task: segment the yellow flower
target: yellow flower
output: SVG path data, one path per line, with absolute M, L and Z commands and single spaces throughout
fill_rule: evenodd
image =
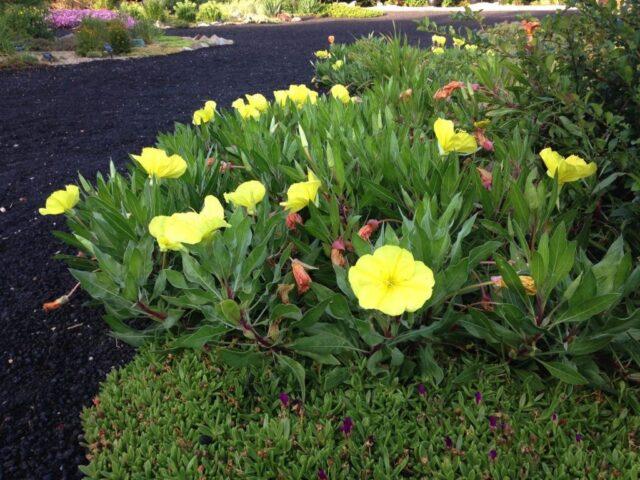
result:
M 195 111 L 193 115 L 193 125 L 199 125 L 208 123 L 214 118 L 217 105 L 215 101 L 206 101 L 204 108 Z
M 536 295 L 537 289 L 534 279 L 530 276 L 521 275 L 519 278 L 522 285 L 525 290 L 525 294 L 532 296 Z M 494 276 L 490 279 L 497 288 L 506 288 L 506 284 L 501 276 Z
M 289 91 L 285 90 L 277 90 L 273 92 L 274 98 L 276 103 L 282 106 L 286 105 L 289 95 Z
M 75 206 L 79 201 L 79 187 L 75 185 L 67 185 L 64 190 L 58 190 L 52 193 L 47 199 L 45 204 L 45 208 L 40 208 L 38 212 L 42 215 L 56 215 L 68 212 L 75 207 Z
M 435 280 L 432 270 L 422 262 L 414 260 L 413 255 L 408 250 L 395 246 L 384 246 L 379 248 L 371 255 L 364 255 L 349 269 L 348 276 L 349 282 L 354 293 L 358 299 L 360 307 L 364 309 L 375 309 L 392 316 L 400 315 L 406 311 L 414 312 L 423 306 L 426 301 L 431 297 Z
M 434 124 L 434 131 L 438 141 L 438 145 L 441 156 L 452 152 L 456 152 L 464 154 L 474 153 L 478 149 L 476 140 L 473 136 L 464 131 L 455 132 L 453 122 L 438 117 Z
M 442 47 L 445 46 L 447 40 L 446 37 L 437 35 L 433 35 L 431 39 L 433 45 Z
M 224 193 L 224 198 L 227 203 L 232 203 L 237 206 L 244 206 L 249 214 L 254 214 L 256 211 L 255 207 L 264 198 L 266 191 L 265 187 L 261 182 L 253 180 L 253 181 L 244 182 L 238 186 L 234 192 Z
M 335 71 L 337 71 L 341 69 L 344 63 L 343 60 L 338 60 L 332 64 L 332 69 Z
M 547 168 L 547 172 L 548 176 L 554 178 L 557 173 L 559 184 L 576 181 L 590 176 L 596 174 L 597 165 L 593 162 L 587 164 L 582 158 L 575 155 L 564 157 L 550 148 L 546 148 L 539 152 Z
M 454 37 L 453 39 L 453 43 L 455 47 L 461 48 L 466 43 L 464 39 Z
M 149 232 L 158 242 L 161 251 L 174 250 L 180 250 L 184 248 L 183 244 L 197 244 L 209 236 L 216 230 L 230 225 L 224 220 L 224 211 L 220 201 L 215 197 L 210 195 L 205 198 L 203 208 L 200 213 L 192 212 L 176 213 L 170 216 L 157 216 L 152 219 L 149 225 Z
M 290 186 L 287 192 L 287 201 L 279 203 L 280 205 L 291 212 L 297 212 L 303 209 L 311 202 L 316 202 L 318 193 L 321 183 L 319 180 L 310 169 L 308 172 L 308 180 L 304 182 L 295 183 Z
M 308 102 L 312 104 L 316 104 L 317 102 L 318 93 L 314 91 L 309 89 L 306 85 L 291 85 L 288 90 L 288 97 L 298 108 L 301 107 Z
M 336 99 L 345 104 L 350 103 L 351 99 L 348 89 L 342 85 L 336 83 L 330 90 L 332 97 Z
M 467 45 L 465 45 L 465 49 L 471 52 L 473 52 L 477 51 L 477 45 L 469 44 Z
M 147 147 L 142 150 L 141 155 L 131 155 L 142 167 L 150 177 L 165 178 L 178 178 L 183 175 L 187 168 L 187 164 L 183 158 L 176 154 L 170 156 L 163 150 L 156 148 Z
M 432 49 L 432 53 L 437 54 L 435 55 L 440 55 L 444 53 L 444 49 L 441 47 L 433 47 Z
M 241 118 L 245 119 L 250 118 L 257 120 L 260 116 L 261 112 L 253 105 L 247 103 L 242 99 L 237 99 L 232 103 L 232 107 L 240 114 Z
M 261 94 L 255 94 L 251 95 L 245 95 L 246 98 L 249 105 L 255 108 L 260 112 L 263 112 L 267 110 L 269 106 L 269 103 L 265 97 Z
M 321 59 L 327 59 L 331 57 L 331 53 L 329 51 L 325 50 L 318 50 L 320 51 L 316 51 L 315 54 L 316 58 Z

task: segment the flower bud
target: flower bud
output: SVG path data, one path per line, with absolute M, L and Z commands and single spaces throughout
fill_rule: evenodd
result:
M 492 173 L 487 170 L 480 167 L 476 167 L 477 172 L 478 170 L 483 187 L 488 190 L 491 190 L 492 186 Z
M 294 285 L 292 284 L 279 284 L 277 288 L 277 293 L 280 299 L 283 304 L 288 304 L 290 303 L 289 294 L 294 287 Z
M 358 235 L 364 240 L 369 240 L 372 234 L 377 231 L 381 222 L 377 220 L 373 219 L 367 222 L 358 232 Z
M 297 213 L 289 213 L 285 219 L 285 223 L 287 227 L 289 230 L 294 231 L 297 229 L 297 225 L 303 225 L 304 223 L 302 217 Z
M 312 280 L 306 270 L 307 266 L 303 263 L 296 259 L 292 259 L 292 271 L 294 279 L 296 283 L 298 293 L 302 294 L 309 290 Z

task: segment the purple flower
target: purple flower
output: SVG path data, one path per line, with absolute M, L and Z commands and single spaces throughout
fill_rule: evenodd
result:
M 127 28 L 132 28 L 137 22 L 129 16 L 122 16 L 117 12 L 106 9 L 100 9 L 96 10 L 90 9 L 55 9 L 50 11 L 47 20 L 54 28 L 69 29 L 79 26 L 83 18 L 90 17 L 100 20 L 107 21 L 121 18 Z
M 341 431 L 346 435 L 344 436 L 348 436 L 351 434 L 353 427 L 353 420 L 349 417 L 345 417 L 340 428 L 340 432 Z
M 317 476 L 318 480 L 328 480 L 328 477 L 326 473 L 323 469 L 318 469 L 317 474 Z
M 578 432 L 575 436 L 575 441 L 579 443 L 583 440 L 583 436 L 579 433 Z
M 422 396 L 426 396 L 427 391 L 425 385 L 422 383 L 421 383 L 417 385 L 417 390 L 419 395 Z
M 494 431 L 497 427 L 497 417 L 492 415 L 493 416 L 489 416 L 489 426 L 491 431 Z
M 483 397 L 481 392 L 479 391 L 478 390 L 475 394 L 475 402 L 478 406 L 482 401 Z
M 556 412 L 554 412 L 551 417 L 552 422 L 556 424 L 558 423 L 558 416 Z
M 489 451 L 488 456 L 491 461 L 495 461 L 498 455 L 496 450 L 494 449 L 493 449 Z
M 447 449 L 451 449 L 453 446 L 453 442 L 450 436 L 446 436 L 445 439 L 445 446 Z
M 285 392 L 281 392 L 279 395 L 279 399 L 281 403 L 284 408 L 288 408 L 290 403 L 290 399 L 289 395 Z

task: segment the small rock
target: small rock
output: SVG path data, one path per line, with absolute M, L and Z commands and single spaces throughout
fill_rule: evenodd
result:
M 298 22 L 302 21 L 302 18 L 298 16 L 291 18 L 291 22 Z

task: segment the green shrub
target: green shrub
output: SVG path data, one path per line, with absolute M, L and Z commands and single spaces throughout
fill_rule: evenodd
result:
M 154 25 L 152 21 L 146 19 L 142 19 L 137 21 L 135 25 L 130 29 L 130 34 L 131 38 L 139 38 L 143 39 L 146 44 L 154 43 L 157 39 L 162 33 L 160 29 Z
M 129 32 L 124 24 L 118 20 L 116 20 L 107 22 L 107 39 L 112 48 L 114 55 L 120 55 L 125 54 L 130 52 L 132 48 L 131 43 L 131 39 L 129 35 Z
M 209 1 L 202 4 L 198 7 L 197 17 L 197 21 L 204 22 L 212 22 L 221 21 L 224 19 L 222 11 L 218 3 L 213 1 Z
M 155 22 L 156 20 L 161 22 L 166 20 L 168 15 L 167 7 L 168 8 L 166 0 L 144 0 L 143 2 L 144 14 L 145 18 Z
M 133 18 L 139 21 L 145 18 L 145 11 L 143 3 L 132 1 L 127 1 L 120 3 L 119 8 L 120 12 Z
M 321 0 L 292 0 L 292 8 L 294 12 L 305 15 L 316 14 L 320 12 L 322 8 L 322 4 Z
M 269 365 L 251 370 L 223 367 L 215 356 L 191 352 L 165 358 L 145 348 L 130 365 L 111 372 L 91 407 L 81 414 L 90 464 L 81 468 L 89 479 L 108 478 L 136 479 L 183 478 L 310 479 L 322 469 L 330 479 L 377 478 L 513 478 L 514 471 L 522 478 L 634 478 L 639 474 L 640 459 L 635 442 L 640 429 L 640 417 L 629 412 L 625 405 L 603 395 L 564 387 L 511 378 L 507 367 L 485 365 L 475 359 L 461 359 L 437 375 L 439 382 L 425 382 L 425 390 L 418 390 L 419 378 L 404 385 L 389 374 L 372 380 L 360 366 L 325 371 L 309 385 L 304 402 L 296 388 L 294 379 Z M 341 431 L 346 417 L 352 418 L 353 428 L 348 436 Z
M 17 5 L 8 7 L 2 12 L 3 22 L 11 37 L 18 41 L 28 40 L 30 38 L 50 38 L 52 34 L 45 19 L 48 10 L 39 7 L 31 6 L 21 6 Z
M 197 4 L 189 0 L 184 0 L 186 1 L 176 3 L 174 7 L 174 12 L 177 18 L 183 21 L 188 22 L 194 22 L 196 19 L 196 14 Z
M 281 13 L 283 9 L 283 4 L 284 4 L 283 0 L 264 0 L 263 7 L 264 14 L 270 17 L 274 17 Z
M 337 18 L 369 18 L 382 16 L 384 14 L 379 10 L 364 8 L 356 6 L 351 6 L 345 3 L 333 3 L 326 5 L 322 8 L 321 13 L 326 16 Z
M 109 9 L 113 10 L 118 9 L 118 8 L 120 4 L 120 0 L 92 0 L 92 8 L 99 9 Z
M 13 52 L 15 48 L 13 40 L 13 36 L 4 16 L 0 14 L 0 53 L 5 54 Z
M 76 53 L 81 56 L 87 56 L 91 53 L 100 52 L 104 51 L 104 43 L 108 42 L 107 23 L 108 22 L 90 17 L 84 17 L 75 34 L 76 40 Z

